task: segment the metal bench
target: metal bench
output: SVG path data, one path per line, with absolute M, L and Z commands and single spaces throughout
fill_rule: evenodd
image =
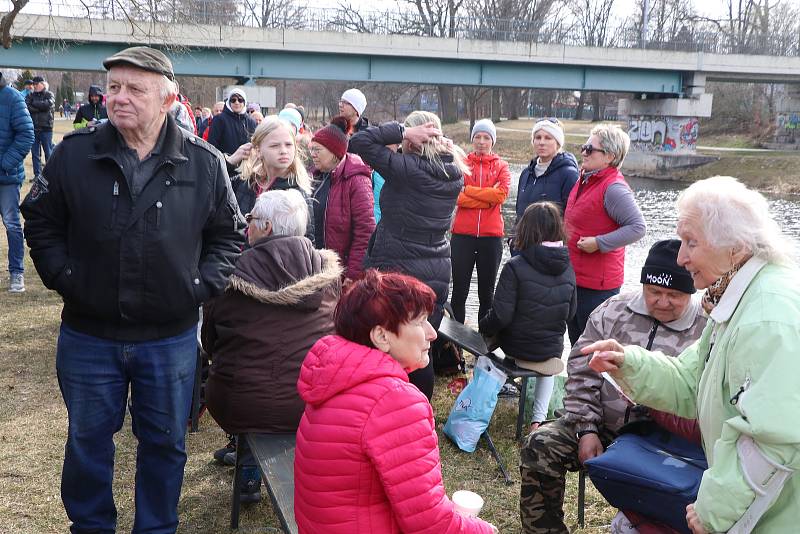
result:
M 257 434 L 250 433 L 238 435 L 237 442 L 242 443 L 246 441 L 246 446 L 250 448 L 255 458 L 262 476 L 262 481 L 267 489 L 272 503 L 273 509 L 280 521 L 283 531 L 288 534 L 298 534 L 298 529 L 295 522 L 294 509 L 294 478 L 295 434 Z M 240 462 L 240 456 L 238 453 L 233 484 L 232 508 L 230 525 L 232 530 L 238 528 L 239 519 L 242 466 Z

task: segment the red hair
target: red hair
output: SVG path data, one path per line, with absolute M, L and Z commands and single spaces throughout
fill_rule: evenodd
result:
M 433 311 L 437 296 L 432 289 L 414 277 L 396 273 L 382 273 L 374 269 L 369 269 L 364 272 L 363 277 L 353 282 L 345 291 L 338 303 L 334 313 L 335 333 L 351 341 L 374 348 L 369 334 L 375 326 L 382 326 L 397 335 L 401 324 L 407 322 L 424 313 L 429 316 Z

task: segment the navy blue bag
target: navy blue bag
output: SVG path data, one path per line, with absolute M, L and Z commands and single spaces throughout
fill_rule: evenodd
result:
M 703 472 L 708 468 L 704 453 L 701 447 L 654 425 L 648 425 L 644 431 L 639 426 L 640 433 L 626 433 L 619 436 L 603 454 L 585 462 L 589 477 L 596 488 L 611 505 L 622 510 L 631 510 L 645 516 L 662 522 L 682 532 L 691 534 L 686 522 L 686 506 L 695 502 Z

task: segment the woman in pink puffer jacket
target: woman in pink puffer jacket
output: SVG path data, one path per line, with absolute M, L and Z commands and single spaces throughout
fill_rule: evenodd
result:
M 432 409 L 425 396 L 408 381 L 408 372 L 427 366 L 430 343 L 437 335 L 427 320 L 437 298 L 430 288 L 410 276 L 367 270 L 363 278 L 353 283 L 339 302 L 335 314 L 336 335 L 324 337 L 313 346 L 303 364 L 298 382 L 298 390 L 306 405 L 297 433 L 295 460 L 295 517 L 300 533 L 351 534 L 427 533 L 434 534 L 479 533 L 491 534 L 497 531 L 492 525 L 480 519 L 463 516 L 456 512 L 443 487 L 437 438 Z

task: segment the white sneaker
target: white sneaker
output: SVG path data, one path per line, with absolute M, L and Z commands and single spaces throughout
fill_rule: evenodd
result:
M 25 292 L 25 288 L 24 277 L 23 273 L 12 273 L 10 277 L 10 286 L 8 291 L 14 293 L 18 293 Z

